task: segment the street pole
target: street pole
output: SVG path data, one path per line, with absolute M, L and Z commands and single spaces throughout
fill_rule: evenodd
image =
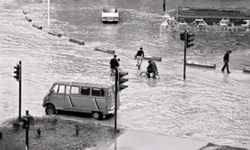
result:
M 165 13 L 166 9 L 166 0 L 163 0 L 163 10 Z
M 25 115 L 26 122 L 25 126 L 26 132 L 26 150 L 29 150 L 29 133 L 30 123 L 29 112 L 30 111 L 26 110 L 26 117 Z
M 186 77 L 186 56 L 187 42 L 187 33 L 186 29 L 184 33 L 185 37 L 184 48 L 184 63 L 183 74 L 183 78 L 185 81 Z
M 50 28 L 50 0 L 48 0 L 48 25 Z
M 19 120 L 21 120 L 21 91 L 22 93 L 21 89 L 23 89 L 21 87 L 22 83 L 21 85 L 22 75 L 22 68 L 21 61 L 19 61 L 20 70 L 19 81 Z
M 26 128 L 26 150 L 29 150 L 29 130 L 30 129 Z
M 117 130 L 117 102 L 118 88 L 118 70 L 116 67 L 115 72 L 115 114 L 114 125 L 114 129 Z

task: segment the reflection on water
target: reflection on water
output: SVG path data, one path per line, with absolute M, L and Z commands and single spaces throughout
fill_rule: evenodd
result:
M 230 75 L 221 74 L 220 70 L 210 70 L 187 67 L 187 81 L 182 81 L 183 61 L 183 45 L 167 33 L 160 35 L 159 31 L 163 13 L 160 0 L 154 1 L 124 0 L 112 1 L 102 0 L 101 2 L 89 0 L 67 1 L 52 0 L 51 9 L 52 29 L 63 33 L 63 37 L 72 37 L 86 41 L 86 45 L 82 46 L 70 43 L 64 38 L 53 37 L 44 31 L 37 30 L 24 20 L 23 9 L 27 11 L 29 16 L 36 22 L 47 28 L 47 6 L 45 2 L 35 2 L 19 0 L 20 6 L 10 2 L 7 7 L 1 8 L 0 33 L 1 58 L 0 87 L 0 112 L 1 116 L 0 121 L 17 116 L 18 112 L 18 85 L 12 76 L 13 67 L 20 59 L 23 64 L 23 112 L 28 108 L 31 114 L 40 116 L 45 114 L 41 104 L 44 97 L 53 82 L 62 80 L 83 81 L 92 81 L 97 78 L 109 81 L 109 61 L 113 55 L 94 51 L 95 45 L 115 50 L 121 61 L 122 69 L 129 72 L 129 87 L 121 92 L 121 107 L 119 111 L 119 124 L 128 128 L 137 129 L 190 138 L 198 138 L 222 144 L 250 147 L 249 142 L 250 121 L 249 114 L 250 110 L 249 101 L 250 94 L 248 90 L 250 86 L 250 79 L 248 75 L 234 69 Z M 161 78 L 156 80 L 139 77 L 139 72 L 135 66 L 136 61 L 132 58 L 141 45 L 144 49 L 147 56 L 161 56 L 163 61 L 157 63 Z M 102 24 L 100 19 L 102 6 L 111 3 L 116 3 L 119 7 L 122 19 L 119 24 Z M 210 51 L 206 51 L 208 57 L 221 62 L 223 52 L 216 50 L 210 55 Z M 146 69 L 148 63 L 144 60 L 141 71 Z M 248 54 L 247 50 L 241 50 L 241 55 Z

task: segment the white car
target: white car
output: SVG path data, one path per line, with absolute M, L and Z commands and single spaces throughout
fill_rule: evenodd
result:
M 223 27 L 227 27 L 230 23 L 230 22 L 229 18 L 222 18 L 220 22 L 219 23 L 220 26 Z
M 102 11 L 102 22 L 118 22 L 119 20 L 119 13 L 117 8 L 115 7 L 104 7 Z

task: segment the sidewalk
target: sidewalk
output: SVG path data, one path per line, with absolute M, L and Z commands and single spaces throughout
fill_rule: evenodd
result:
M 198 141 L 175 137 L 152 133 L 140 131 L 131 130 L 127 130 L 127 131 L 118 137 L 110 147 L 106 148 L 101 148 L 104 150 L 197 150 L 202 147 L 208 144 L 204 141 Z

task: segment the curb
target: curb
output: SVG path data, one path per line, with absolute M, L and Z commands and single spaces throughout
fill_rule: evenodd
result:
M 25 16 L 25 20 L 29 21 L 27 22 L 32 22 L 32 19 L 28 18 L 30 17 Z
M 115 50 L 103 50 L 99 48 L 96 48 L 93 50 L 103 52 L 111 54 L 115 54 Z
M 49 31 L 48 30 L 48 34 L 59 37 L 62 37 L 62 34 Z
M 194 62 L 188 61 L 186 64 L 186 65 L 191 66 L 200 67 L 209 68 L 216 69 L 216 64 L 208 64 L 204 63 Z
M 162 57 L 149 56 L 145 56 L 144 58 L 145 60 L 149 60 L 162 61 Z
M 69 38 L 69 41 L 75 43 L 79 44 L 80 45 L 84 45 L 85 43 L 86 42 L 76 39 Z
M 250 73 L 250 70 L 245 68 L 243 68 L 243 72 L 246 73 Z
M 23 14 L 27 14 L 28 13 L 24 10 L 23 9 Z
M 34 23 L 33 22 L 32 26 L 40 30 L 44 29 L 43 28 L 43 27 Z
M 69 41 L 69 42 L 76 43 L 80 45 L 85 45 L 85 42 L 77 39 L 69 38 L 68 37 Z M 52 31 L 44 31 L 53 36 L 62 37 L 62 34 L 61 33 L 57 33 Z M 22 12 L 24 15 L 25 13 L 25 20 L 29 22 L 32 22 L 32 19 L 27 16 L 26 17 L 27 13 L 24 9 Z M 32 25 L 33 27 L 38 29 L 39 30 L 43 30 L 43 27 L 37 24 L 33 23 Z

